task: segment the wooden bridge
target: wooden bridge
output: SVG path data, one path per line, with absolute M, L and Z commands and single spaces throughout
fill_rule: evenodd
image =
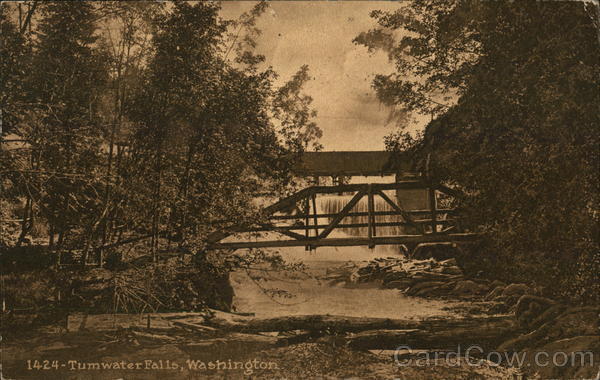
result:
M 372 176 L 395 175 L 397 181 L 390 183 L 337 184 L 330 186 L 312 185 L 263 209 L 266 222 L 247 228 L 234 228 L 226 232 L 221 231 L 211 234 L 208 239 L 208 249 L 230 249 L 304 246 L 308 249 L 325 246 L 353 246 L 404 245 L 410 250 L 422 243 L 458 242 L 477 239 L 477 234 L 461 230 L 460 215 L 456 210 L 437 208 L 439 196 L 453 197 L 462 196 L 459 192 L 443 185 L 430 183 L 425 179 L 408 173 L 409 163 L 397 159 L 389 152 L 310 152 L 305 154 L 295 168 L 296 175 L 304 177 L 313 177 L 315 183 L 319 183 L 319 177 L 330 176 L 336 178 L 352 176 Z M 353 195 L 338 213 L 318 213 L 317 202 L 320 196 L 343 193 Z M 228 236 L 243 232 L 276 232 L 290 238 L 286 240 L 265 240 L 221 242 Z M 344 228 L 366 228 L 367 235 L 339 238 L 329 236 L 335 230 Z M 417 204 L 427 203 L 427 208 L 408 207 L 403 203 L 411 203 L 405 194 L 417 195 Z M 398 227 L 403 233 L 390 236 L 377 233 L 383 227 Z M 367 201 L 367 211 L 352 211 L 364 197 Z M 375 210 L 376 198 L 388 205 L 387 210 Z M 344 223 L 344 219 L 354 217 L 366 218 L 365 222 Z M 396 196 L 389 196 L 390 191 L 395 192 Z M 387 217 L 388 221 L 381 221 L 382 217 Z

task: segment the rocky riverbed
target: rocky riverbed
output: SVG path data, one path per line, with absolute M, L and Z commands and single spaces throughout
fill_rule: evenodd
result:
M 531 378 L 545 379 L 550 378 L 591 379 L 597 375 L 600 352 L 599 309 L 592 307 L 575 307 L 542 297 L 538 291 L 523 284 L 512 284 L 467 277 L 453 259 L 439 260 L 411 260 L 401 257 L 388 257 L 359 262 L 328 264 L 315 280 L 321 288 L 310 287 L 302 294 L 310 296 L 304 302 L 276 315 L 270 312 L 232 313 L 209 309 L 191 313 L 122 314 L 118 315 L 71 314 L 65 321 L 39 327 L 25 334 L 3 331 L 2 352 L 2 375 L 9 379 L 115 379 L 294 378 L 443 379 L 508 379 L 523 371 Z M 337 297 L 343 294 L 356 296 L 355 305 L 361 305 L 360 296 L 372 297 L 381 292 L 391 303 L 404 302 L 404 314 L 389 310 L 395 316 L 386 315 L 365 317 L 370 311 L 357 309 L 350 315 L 322 315 L 318 305 L 328 299 L 311 296 L 330 288 Z M 480 344 L 486 347 L 473 367 L 463 353 L 449 359 L 459 344 Z M 541 365 L 533 359 L 538 351 L 551 358 L 571 358 L 578 353 L 592 353 L 581 361 L 557 365 Z M 523 361 L 516 364 L 488 356 L 491 352 L 508 353 L 525 353 Z M 416 348 L 415 352 L 395 351 L 396 346 L 408 343 Z M 421 310 L 424 314 L 410 319 L 410 307 Z M 348 311 L 345 307 L 333 305 L 341 311 Z

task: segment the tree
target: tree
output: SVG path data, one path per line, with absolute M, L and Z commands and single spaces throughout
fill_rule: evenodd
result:
M 3 58 L 0 62 L 0 145 L 0 162 L 2 169 L 0 176 L 0 199 L 2 210 L 0 240 L 0 246 L 8 245 L 12 239 L 9 232 L 17 229 L 10 220 L 14 218 L 10 211 L 10 205 L 18 202 L 20 196 L 24 195 L 27 200 L 24 208 L 18 241 L 22 241 L 31 227 L 31 197 L 18 186 L 20 180 L 15 170 L 23 165 L 27 166 L 31 159 L 31 155 L 20 149 L 13 149 L 13 145 L 19 146 L 23 141 L 19 127 L 24 118 L 27 107 L 23 83 L 29 67 L 30 40 L 25 28 L 19 28 L 11 19 L 11 8 L 4 3 L 0 8 L 0 54 Z
M 598 14 L 594 4 L 581 2 L 560 3 L 527 1 L 519 3 L 489 2 L 445 2 L 433 0 L 407 3 L 403 9 L 393 13 L 373 12 L 380 27 L 360 35 L 356 40 L 372 49 L 385 48 L 397 69 L 397 74 L 375 77 L 374 86 L 381 100 L 414 111 L 438 116 L 426 128 L 423 141 L 414 151 L 423 164 L 427 156 L 431 157 L 431 175 L 438 180 L 456 183 L 471 195 L 463 204 L 472 227 L 488 233 L 490 255 L 487 269 L 516 281 L 534 281 L 555 294 L 574 295 L 581 301 L 597 300 L 598 286 L 593 273 L 598 271 L 598 133 L 599 75 Z
M 295 75 L 290 80 L 277 90 L 274 99 L 274 116 L 280 122 L 279 132 L 282 137 L 282 143 L 289 149 L 293 151 L 302 151 L 312 148 L 318 151 L 321 147 L 317 141 L 322 136 L 322 132 L 312 120 L 317 114 L 315 110 L 310 108 L 313 99 L 308 95 L 302 93 L 302 88 L 306 82 L 310 80 L 308 65 L 303 65 Z
M 96 198 L 100 186 L 97 169 L 97 165 L 102 146 L 101 141 L 102 133 L 97 116 L 100 93 L 103 88 L 107 75 L 104 57 L 94 49 L 97 38 L 96 14 L 92 4 L 83 2 L 73 3 L 53 2 L 45 4 L 42 9 L 42 17 L 36 29 L 36 39 L 32 73 L 29 77 L 30 102 L 35 105 L 36 121 L 30 124 L 29 142 L 36 155 L 36 168 L 38 172 L 33 183 L 37 184 L 37 198 L 44 217 L 50 225 L 51 240 L 57 231 L 59 235 L 59 245 L 63 243 L 67 233 L 76 232 L 72 237 L 76 240 L 90 240 L 89 234 L 96 221 L 95 216 L 101 214 L 100 204 Z
M 262 58 L 252 53 L 255 18 L 263 12 L 265 6 L 262 2 L 236 22 L 223 21 L 218 17 L 219 6 L 211 3 L 177 3 L 170 12 L 157 17 L 152 41 L 153 53 L 143 74 L 144 84 L 128 115 L 137 125 L 134 144 L 140 147 L 139 154 L 151 167 L 152 176 L 142 175 L 138 186 L 145 195 L 137 198 L 152 204 L 152 214 L 143 219 L 152 222 L 152 234 L 156 235 L 158 231 L 169 231 L 182 245 L 201 247 L 203 239 L 211 230 L 230 227 L 235 224 L 256 222 L 259 214 L 251 199 L 259 193 L 280 191 L 289 179 L 289 164 L 291 151 L 300 147 L 282 145 L 271 115 L 275 94 L 273 83 L 276 75 L 272 69 L 260 69 L 258 65 Z M 310 123 L 308 113 L 303 120 L 289 120 L 289 128 L 293 128 L 293 123 Z M 298 95 L 302 83 L 297 83 L 292 91 Z M 307 144 L 315 138 L 314 134 L 305 138 Z M 250 35 L 241 34 L 248 28 Z M 227 33 L 233 26 L 235 33 Z
M 321 132 L 313 121 L 315 113 L 310 107 L 311 100 L 301 89 L 309 79 L 308 67 L 304 67 L 288 82 L 278 89 L 274 84 L 277 75 L 273 69 L 262 67 L 264 57 L 255 53 L 258 19 L 269 6 L 263 1 L 235 20 L 222 20 L 218 3 L 197 3 L 179 2 L 170 7 L 153 4 L 129 3 L 51 2 L 35 5 L 40 17 L 30 18 L 30 11 L 22 17 L 32 31 L 30 71 L 19 70 L 24 53 L 7 62 L 5 85 L 19 84 L 19 89 L 2 106 L 19 105 L 20 118 L 18 136 L 26 141 L 26 154 L 9 153 L 11 180 L 15 200 L 26 197 L 26 220 L 38 217 L 41 229 L 48 224 L 49 245 L 59 251 L 64 248 L 83 249 L 84 257 L 106 246 L 113 246 L 150 237 L 152 252 L 157 253 L 159 236 L 178 243 L 180 249 L 194 252 L 202 248 L 204 236 L 216 229 L 226 229 L 234 225 L 258 223 L 260 213 L 253 200 L 257 195 L 279 196 L 291 189 L 290 168 L 298 153 L 314 145 Z M 15 47 L 24 40 L 7 16 L 2 25 Z M 31 223 L 23 223 L 22 239 L 31 232 Z

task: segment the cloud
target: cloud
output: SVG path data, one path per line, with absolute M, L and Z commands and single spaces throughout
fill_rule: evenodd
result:
M 388 1 L 356 1 L 348 2 L 326 1 L 321 2 L 270 2 L 270 11 L 259 20 L 257 27 L 263 31 L 258 41 L 258 52 L 266 56 L 265 66 L 272 66 L 279 74 L 281 83 L 285 82 L 304 64 L 308 64 L 313 81 L 307 84 L 305 90 L 314 99 L 313 104 L 318 112 L 317 122 L 323 131 L 322 143 L 326 150 L 378 150 L 384 148 L 383 137 L 393 129 L 385 125 L 390 110 L 379 103 L 371 86 L 372 80 L 375 74 L 392 72 L 393 66 L 384 52 L 371 53 L 363 46 L 354 44 L 352 40 L 361 33 L 375 27 L 375 23 L 368 15 L 375 9 L 391 10 L 398 9 L 401 4 Z M 223 14 L 227 17 L 233 17 L 250 8 L 254 3 L 223 2 Z

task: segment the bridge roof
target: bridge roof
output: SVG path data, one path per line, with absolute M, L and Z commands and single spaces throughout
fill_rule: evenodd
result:
M 395 174 L 399 171 L 409 171 L 411 164 L 408 160 L 401 160 L 391 152 L 385 151 L 331 151 L 329 152 L 307 152 L 303 153 L 301 159 L 295 167 L 294 171 L 297 175 L 304 176 L 376 176 Z

